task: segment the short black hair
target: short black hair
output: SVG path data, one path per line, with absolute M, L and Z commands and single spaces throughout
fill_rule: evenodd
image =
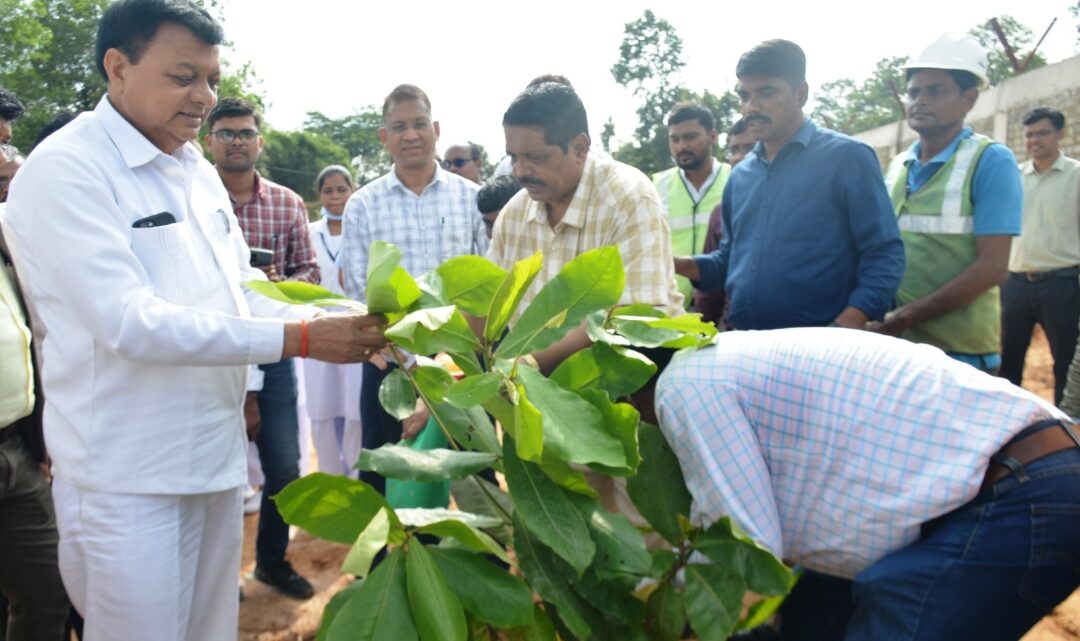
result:
M 692 120 L 696 120 L 708 131 L 712 131 L 715 127 L 713 114 L 705 105 L 699 102 L 689 101 L 683 101 L 675 104 L 670 111 L 667 120 L 668 127 L 684 122 Z
M 499 175 L 484 182 L 477 193 L 476 197 L 478 210 L 483 214 L 501 211 L 506 204 L 523 186 L 511 175 Z
M 425 92 L 417 86 L 409 84 L 401 84 L 394 88 L 391 92 L 384 100 L 382 111 L 382 116 L 384 123 L 394 103 L 410 101 L 417 101 L 423 103 L 430 114 L 431 112 L 431 103 L 429 98 Z
M 559 146 L 564 153 L 568 151 L 570 141 L 579 134 L 588 135 L 587 115 L 583 104 L 576 92 L 569 86 L 552 82 L 548 82 L 527 88 L 515 98 L 505 113 L 502 122 L 502 126 L 515 126 L 538 127 L 543 128 L 545 144 Z
M 1026 126 L 1032 125 L 1043 119 L 1048 119 L 1051 123 L 1054 129 L 1059 131 L 1065 127 L 1066 121 L 1064 114 L 1059 111 L 1044 107 L 1040 107 L 1030 111 L 1023 117 L 1022 124 Z
M 47 138 L 65 126 L 76 118 L 76 113 L 69 111 L 61 111 L 46 123 L 41 129 L 31 147 L 31 151 Z
M 236 97 L 229 97 L 219 101 L 211 111 L 207 118 L 207 127 L 208 131 L 212 130 L 215 123 L 222 118 L 238 118 L 250 116 L 254 118 L 256 128 L 261 129 L 262 125 L 262 119 L 254 105 L 245 99 Z
M 746 132 L 747 126 L 745 119 L 741 118 L 735 122 L 729 131 L 729 136 L 734 135 L 740 135 Z
M 354 181 L 351 173 L 349 169 L 342 165 L 329 165 L 320 171 L 316 180 L 316 190 L 320 192 L 328 177 L 335 175 L 341 175 L 346 181 L 350 188 L 354 188 Z
M 24 106 L 12 92 L 0 86 L 0 118 L 10 122 L 22 116 L 25 110 Z
M 939 69 L 949 74 L 957 85 L 961 94 L 974 87 L 978 87 L 981 83 L 981 79 L 973 73 L 967 71 L 955 69 Z M 935 68 L 917 68 L 905 68 L 905 82 L 909 82 L 914 73 Z
M 736 77 L 756 76 L 777 77 L 796 87 L 806 81 L 806 55 L 799 46 L 791 41 L 780 39 L 775 39 L 762 42 L 742 55 L 737 64 Z
M 550 82 L 564 85 L 572 88 L 572 84 L 567 77 L 559 74 L 543 74 L 532 79 L 527 86 L 531 87 Z
M 205 10 L 190 0 L 117 0 L 106 9 L 99 23 L 96 40 L 96 61 L 98 70 L 107 81 L 108 77 L 104 64 L 104 58 L 107 51 L 114 48 L 122 51 L 133 64 L 137 63 L 162 24 L 173 23 L 187 28 L 198 38 L 209 45 L 220 45 L 224 39 L 224 33 L 219 23 Z

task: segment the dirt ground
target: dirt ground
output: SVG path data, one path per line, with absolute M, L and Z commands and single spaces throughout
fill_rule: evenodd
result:
M 323 609 L 330 598 L 349 583 L 351 577 L 342 575 L 339 569 L 348 551 L 347 546 L 319 540 L 304 532 L 297 532 L 290 546 L 288 555 L 295 568 L 312 583 L 318 593 L 309 601 L 298 601 L 282 596 L 256 580 L 249 578 L 254 566 L 254 540 L 258 519 L 257 515 L 250 515 L 245 518 L 245 542 L 241 580 L 245 596 L 240 606 L 239 641 L 312 641 L 318 629 Z M 1022 641 L 1080 641 L 1080 589 L 1073 596 L 1024 637 Z M 1052 402 L 1053 392 L 1052 363 L 1045 338 L 1037 328 L 1028 357 L 1023 386 Z

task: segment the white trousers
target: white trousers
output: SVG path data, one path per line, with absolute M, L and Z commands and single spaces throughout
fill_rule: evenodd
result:
M 311 433 L 318 459 L 319 471 L 331 474 L 342 474 L 356 479 L 359 472 L 352 467 L 358 459 L 361 449 L 361 424 L 359 420 L 348 420 L 341 416 L 333 419 L 311 420 Z
M 73 605 L 85 619 L 83 641 L 199 641 L 236 639 L 238 626 L 238 581 L 242 544 L 242 488 L 204 494 L 178 495 L 119 494 L 89 491 L 55 481 L 53 491 L 59 535 L 59 565 L 63 582 Z

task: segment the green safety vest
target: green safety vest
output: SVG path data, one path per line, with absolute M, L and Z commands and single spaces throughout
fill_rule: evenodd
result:
M 653 181 L 668 214 L 673 256 L 687 256 L 699 254 L 703 251 L 710 216 L 713 210 L 721 201 L 723 191 L 731 170 L 729 165 L 721 163 L 713 183 L 707 187 L 700 201 L 695 203 L 677 166 L 654 175 Z M 692 287 L 689 280 L 681 276 L 676 276 L 677 284 L 688 306 L 693 302 Z
M 954 154 L 931 178 L 914 193 L 907 193 L 908 168 L 902 163 L 908 154 L 902 154 L 891 161 L 885 177 L 905 247 L 906 269 L 896 298 L 900 306 L 929 295 L 954 278 L 977 259 L 971 190 L 974 173 L 983 152 L 993 141 L 985 136 L 974 134 L 960 142 Z M 996 286 L 983 293 L 968 306 L 922 323 L 904 332 L 904 338 L 915 342 L 932 344 L 945 351 L 967 354 L 986 354 L 1000 352 L 1000 307 L 999 290 Z

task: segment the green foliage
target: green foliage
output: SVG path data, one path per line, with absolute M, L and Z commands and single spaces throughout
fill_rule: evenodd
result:
M 367 313 L 367 306 L 362 303 L 358 302 L 314 284 L 295 281 L 284 281 L 274 282 L 263 280 L 254 280 L 241 283 L 244 287 L 269 298 L 291 304 L 305 304 L 328 308 L 340 308 L 362 313 Z
M 378 131 L 382 124 L 381 111 L 373 106 L 369 106 L 361 110 L 340 118 L 331 118 L 318 111 L 308 112 L 303 130 L 324 136 L 346 149 L 351 160 L 349 164 L 355 168 L 357 185 L 362 186 L 384 174 L 390 169 L 391 161 L 387 152 L 378 137 Z
M 609 248 L 582 254 L 541 290 L 514 325 L 509 323 L 543 260 L 538 254 L 504 271 L 479 258 L 456 259 L 416 281 L 399 266 L 400 254 L 392 245 L 372 245 L 373 267 L 369 274 L 369 303 L 398 320 L 386 333 L 400 362 L 400 347 L 421 354 L 450 350 L 466 367 L 461 381 L 422 355 L 416 368 L 394 370 L 379 392 L 385 408 L 398 417 L 410 414 L 419 396 L 453 449 L 419 451 L 393 444 L 363 453 L 357 466 L 396 479 L 451 483 L 457 509 L 393 509 L 363 482 L 316 474 L 293 483 L 275 498 L 286 520 L 326 538 L 353 545 L 342 569 L 368 578 L 337 601 L 322 623 L 326 639 L 345 638 L 346 625 L 356 628 L 349 638 L 389 638 L 390 621 L 402 621 L 402 638 L 550 640 L 647 641 L 679 638 L 688 620 L 701 639 L 724 639 L 739 626 L 740 603 L 748 587 L 766 595 L 787 593 L 793 577 L 780 562 L 726 519 L 703 529 L 689 522 L 691 500 L 677 460 L 658 427 L 642 424 L 636 408 L 618 400 L 637 391 L 657 369 L 635 346 L 697 348 L 708 343 L 716 329 L 693 314 L 670 319 L 646 304 L 611 308 L 620 298 L 625 277 L 617 249 Z M 667 549 L 649 553 L 642 532 L 625 517 L 605 509 L 582 468 L 605 477 L 626 477 L 629 496 L 650 526 L 671 544 Z M 561 364 L 550 377 L 517 361 L 518 357 L 545 348 L 584 323 L 596 343 Z M 503 470 L 508 493 L 475 475 L 486 467 Z M 266 293 L 288 301 L 320 300 L 322 293 L 305 290 L 288 296 L 276 287 Z M 480 336 L 473 332 L 461 309 L 486 318 Z M 658 582 L 651 596 L 634 594 L 637 585 L 648 576 Z M 754 621 L 768 615 L 779 601 L 767 600 L 751 612 Z M 368 575 L 373 557 L 383 548 L 390 554 Z M 485 410 L 502 424 L 501 442 Z M 490 561 L 494 557 L 511 567 L 514 575 Z M 441 540 L 432 548 L 428 536 Z
M 349 165 L 350 156 L 343 147 L 324 135 L 312 132 L 298 131 L 293 132 L 270 130 L 263 133 L 265 144 L 259 163 L 260 169 L 268 178 L 297 192 L 306 201 L 318 200 L 315 183 L 318 174 L 325 166 L 333 164 Z
M 988 77 L 992 86 L 1016 75 L 1021 72 L 1015 69 L 1004 46 L 993 29 L 990 19 L 968 31 L 989 51 Z M 1031 29 L 1011 16 L 1005 15 L 997 18 L 1002 31 L 1018 62 L 1022 65 L 1027 62 L 1026 72 L 1044 66 L 1048 63 L 1044 56 L 1038 52 L 1028 61 L 1030 50 L 1036 39 Z
M 909 59 L 905 57 L 886 57 L 878 61 L 870 77 L 858 83 L 848 79 L 840 79 L 823 83 L 814 96 L 817 105 L 811 115 L 817 121 L 832 129 L 849 134 L 861 132 L 900 120 L 904 117 L 903 105 L 900 100 L 906 85 L 901 67 Z

